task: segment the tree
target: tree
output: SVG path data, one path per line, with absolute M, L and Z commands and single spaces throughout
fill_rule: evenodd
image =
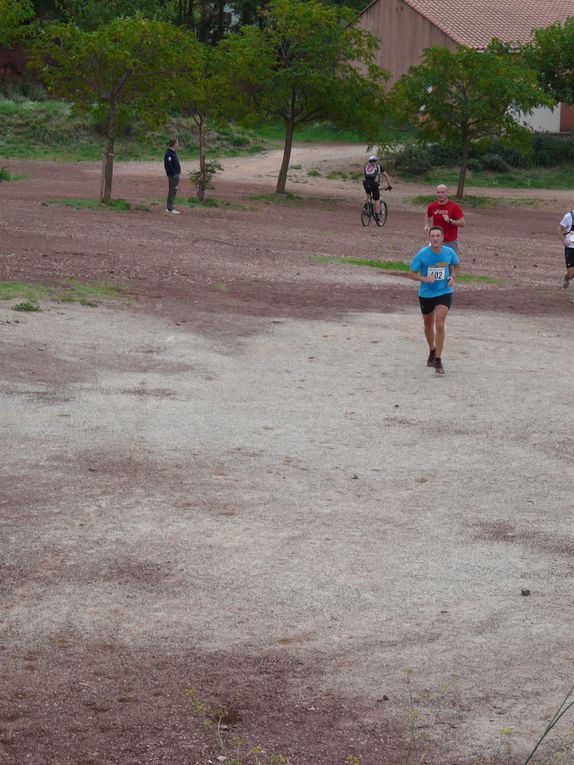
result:
M 557 101 L 570 104 L 574 104 L 574 17 L 568 17 L 563 24 L 556 23 L 546 28 L 534 30 L 532 42 L 523 49 L 526 61 L 538 71 L 542 85 L 550 91 Z
M 208 161 L 206 149 L 208 127 L 214 122 L 221 122 L 221 116 L 226 98 L 219 73 L 218 54 L 217 48 L 201 43 L 197 43 L 194 50 L 195 55 L 193 69 L 181 82 L 179 86 L 179 98 L 181 105 L 181 111 L 191 115 L 197 127 L 199 144 L 199 172 L 194 174 L 198 198 L 203 201 L 211 179 L 221 166 L 214 160 Z
M 497 40 L 493 40 L 483 52 L 461 46 L 455 53 L 443 48 L 426 49 L 421 65 L 412 67 L 394 86 L 392 96 L 395 108 L 402 118 L 409 117 L 421 136 L 433 140 L 447 140 L 458 146 L 460 151 L 460 171 L 456 196 L 463 197 L 470 144 L 474 141 L 490 136 L 506 138 L 516 137 L 524 128 L 519 115 L 531 112 L 534 107 L 551 102 L 538 83 L 536 73 L 526 65 L 519 55 Z
M 164 0 L 59 0 L 58 4 L 62 14 L 64 22 L 72 23 L 87 31 L 92 31 L 121 17 L 128 17 L 139 14 L 149 19 L 169 22 L 175 19 L 175 8 Z
M 77 111 L 94 115 L 105 125 L 106 146 L 102 172 L 101 201 L 107 203 L 111 198 L 115 141 L 122 126 L 136 115 L 148 129 L 165 123 L 174 99 L 174 89 L 178 79 L 185 70 L 190 53 L 190 36 L 185 31 L 163 22 L 151 21 L 137 15 L 129 18 L 118 19 L 91 32 L 85 32 L 72 25 L 56 25 L 48 27 L 34 49 L 31 63 L 51 93 L 70 101 Z
M 326 5 L 316 0 L 272 0 L 263 16 L 264 27 L 244 27 L 239 34 L 229 36 L 222 41 L 222 70 L 226 73 L 230 111 L 239 121 L 281 120 L 286 128 L 283 159 L 277 182 L 277 192 L 284 192 L 295 130 L 300 126 L 322 119 L 362 130 L 367 138 L 377 139 L 379 124 L 385 101 L 383 85 L 388 75 L 372 62 L 377 42 L 374 37 L 353 25 L 356 17 L 347 9 Z
M 0 45 L 6 46 L 19 39 L 26 36 L 28 31 L 31 29 L 28 24 L 35 14 L 33 6 L 30 0 L 0 0 Z

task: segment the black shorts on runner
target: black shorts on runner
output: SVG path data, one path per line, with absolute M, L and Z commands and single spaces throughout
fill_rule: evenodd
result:
M 422 314 L 426 315 L 431 313 L 437 305 L 445 305 L 449 310 L 452 303 L 452 293 L 447 293 L 431 298 L 424 298 L 419 296 L 419 300 Z
M 380 199 L 380 195 L 379 184 L 372 180 L 364 179 L 363 182 L 363 186 L 366 192 L 372 194 L 374 200 L 377 201 Z
M 574 248 L 566 247 L 565 249 L 565 253 L 566 269 L 574 268 Z

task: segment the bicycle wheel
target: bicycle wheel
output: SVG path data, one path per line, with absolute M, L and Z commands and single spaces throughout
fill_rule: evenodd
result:
M 376 217 L 376 222 L 379 227 L 384 226 L 387 220 L 388 214 L 388 207 L 385 201 L 381 199 L 381 210 L 380 214 Z
M 371 204 L 369 202 L 365 202 L 362 208 L 361 213 L 361 221 L 363 226 L 367 226 L 371 223 L 372 213 L 373 212 Z

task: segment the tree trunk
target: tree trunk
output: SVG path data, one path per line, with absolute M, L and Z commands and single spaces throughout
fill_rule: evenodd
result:
M 291 155 L 293 138 L 295 129 L 295 120 L 293 114 L 286 121 L 286 130 L 283 159 L 276 187 L 276 193 L 285 193 L 287 176 Z
M 199 169 L 200 173 L 199 178 L 199 182 L 197 186 L 197 195 L 200 201 L 203 202 L 205 198 L 205 192 L 207 184 L 206 169 L 206 149 L 205 151 L 206 121 L 201 115 L 198 122 L 199 146 Z
M 460 198 L 464 198 L 464 188 L 467 169 L 469 150 L 469 139 L 467 133 L 464 131 L 462 138 L 461 163 L 456 196 Z
M 114 154 L 116 126 L 116 110 L 112 107 L 108 123 L 106 149 L 103 160 L 101 185 L 100 200 L 103 204 L 108 204 L 111 199 L 113 174 Z

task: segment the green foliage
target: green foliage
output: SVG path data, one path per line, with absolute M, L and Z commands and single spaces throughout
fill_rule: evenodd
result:
M 241 34 L 229 36 L 221 44 L 220 70 L 226 77 L 228 115 L 249 124 L 280 121 L 284 126 L 285 143 L 283 160 L 277 184 L 277 192 L 284 192 L 294 132 L 299 126 L 322 120 L 330 120 L 339 126 L 356 128 L 360 124 L 365 135 L 377 136 L 379 119 L 385 103 L 383 87 L 387 74 L 373 63 L 376 42 L 373 36 L 355 26 L 355 16 L 349 9 L 326 5 L 316 0 L 272 0 L 263 15 L 263 27 L 243 27 Z M 361 62 L 367 74 L 361 74 L 356 65 Z
M 263 202 L 266 204 L 280 205 L 284 206 L 297 207 L 301 205 L 304 201 L 302 197 L 296 195 L 290 192 L 282 192 L 284 193 L 265 194 L 249 195 L 249 199 Z
M 63 14 L 63 21 L 71 23 L 85 31 L 93 31 L 99 27 L 109 23 L 120 17 L 124 18 L 139 14 L 149 19 L 170 22 L 175 19 L 175 10 L 172 3 L 166 3 L 161 0 L 59 0 L 59 5 Z
M 6 46 L 29 36 L 35 31 L 35 27 L 28 24 L 34 17 L 34 9 L 31 0 L 0 0 L 0 46 Z
M 12 176 L 10 172 L 6 167 L 2 166 L 1 168 L 0 166 L 0 182 L 12 180 Z
M 542 85 L 551 92 L 556 102 L 574 104 L 574 71 L 572 67 L 572 61 L 574 53 L 574 15 L 565 20 L 563 24 L 557 22 L 543 29 L 534 30 L 532 42 L 524 48 L 524 55 L 527 62 L 538 72 Z
M 406 175 L 419 176 L 430 170 L 433 164 L 431 152 L 423 142 L 413 142 L 403 145 L 393 156 L 393 166 L 400 172 Z
M 212 181 L 216 174 L 222 171 L 223 167 L 218 161 L 213 159 L 214 160 L 206 160 L 198 171 L 191 172 L 189 175 L 191 183 L 196 187 L 198 200 L 204 201 L 204 194 L 206 189 L 211 188 Z
M 458 146 L 460 158 L 460 170 L 457 194 L 462 197 L 471 143 L 494 135 L 517 140 L 524 129 L 516 115 L 530 111 L 536 106 L 550 103 L 550 99 L 541 89 L 535 72 L 526 66 L 523 60 L 507 46 L 495 40 L 483 51 L 462 47 L 453 52 L 443 48 L 433 48 L 425 50 L 422 63 L 411 68 L 393 87 L 393 102 L 398 113 L 408 116 L 420 136 L 430 141 L 441 139 Z
M 16 304 L 12 306 L 12 310 L 18 311 L 29 312 L 39 312 L 41 309 L 39 305 L 35 302 L 29 301 L 27 302 L 23 302 Z
M 129 212 L 132 208 L 131 203 L 124 199 L 119 198 L 115 199 L 111 199 L 104 203 L 99 200 L 89 199 L 72 199 L 58 198 L 42 203 L 46 206 L 62 206 L 77 209 L 86 209 L 102 211 L 109 210 L 114 210 L 120 212 Z
M 490 153 L 483 156 L 481 164 L 483 169 L 500 173 L 507 172 L 511 169 L 509 165 L 501 154 Z
M 3 129 L 0 135 L 0 157 L 16 157 L 50 159 L 64 159 L 69 161 L 101 159 L 101 138 L 94 128 L 92 115 L 73 113 L 69 104 L 51 99 L 39 102 L 19 98 L 15 101 L 8 99 L 0 99 L 0 119 Z M 165 148 L 165 135 L 184 135 L 184 159 L 196 158 L 198 147 L 198 129 L 192 117 L 172 117 L 158 131 L 147 131 L 139 122 L 131 122 L 133 129 L 118 137 L 116 144 L 116 157 L 123 160 L 149 160 L 162 158 Z M 230 126 L 222 130 L 215 128 L 208 131 L 207 140 L 211 148 L 220 156 L 234 156 L 262 151 L 267 147 L 255 133 Z
M 33 48 L 31 64 L 51 93 L 71 102 L 75 111 L 92 116 L 104 124 L 107 144 L 102 181 L 102 201 L 107 201 L 111 196 L 114 148 L 115 140 L 123 124 L 135 115 L 148 129 L 165 123 L 173 100 L 173 87 L 186 65 L 192 46 L 188 35 L 172 25 L 157 21 L 151 21 L 140 15 L 131 17 L 118 19 L 100 27 L 92 32 L 85 32 L 72 25 L 51 25 L 46 28 L 43 35 Z

